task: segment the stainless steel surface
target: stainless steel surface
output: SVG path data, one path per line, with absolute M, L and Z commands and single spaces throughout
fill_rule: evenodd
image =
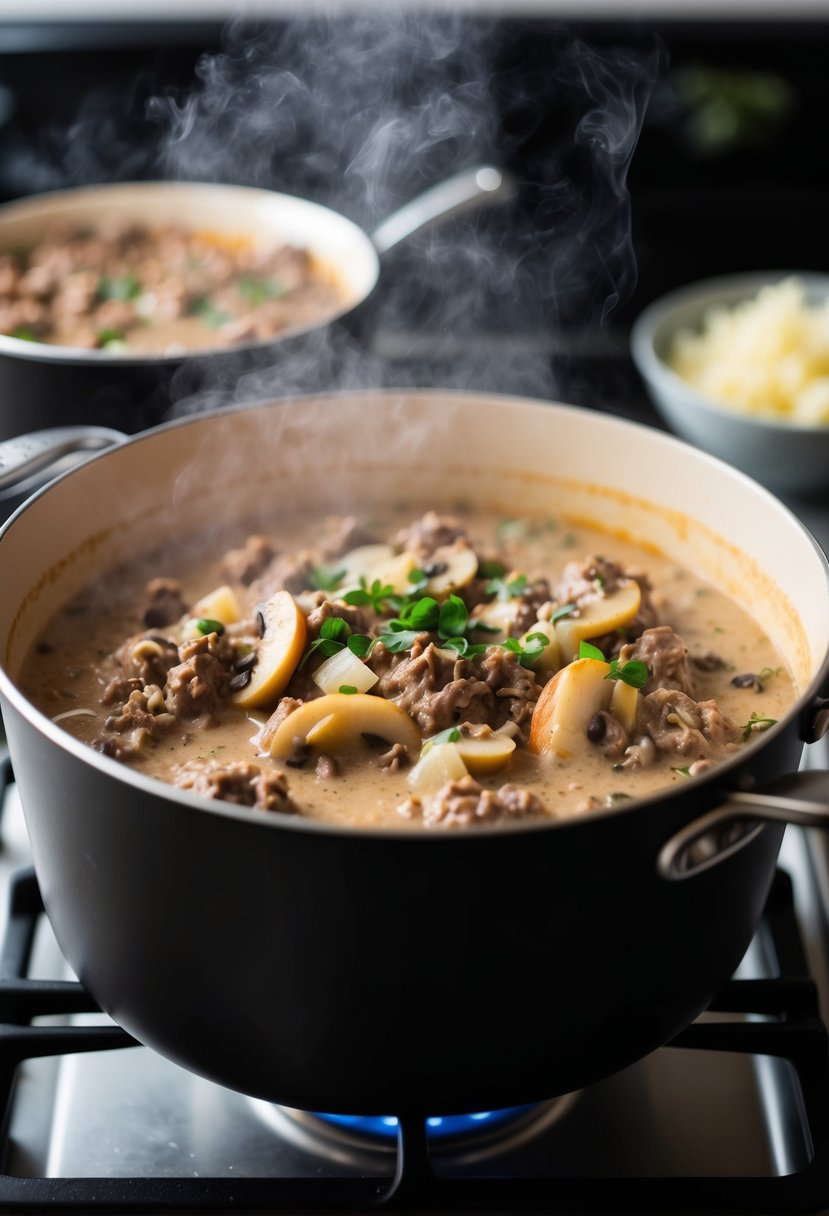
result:
M 512 177 L 491 166 L 479 166 L 462 172 L 424 192 L 378 225 L 370 235 L 377 253 L 382 254 L 408 237 L 438 221 L 458 214 L 487 202 L 506 201 L 516 195 L 516 185 Z

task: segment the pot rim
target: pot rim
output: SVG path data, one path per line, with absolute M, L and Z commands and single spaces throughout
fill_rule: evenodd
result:
M 776 723 L 728 759 L 719 761 L 712 770 L 692 779 L 692 786 L 666 787 L 651 794 L 575 816 L 545 821 L 502 823 L 448 832 L 432 832 L 413 827 L 364 827 L 335 824 L 298 815 L 257 815 L 250 809 L 203 797 L 149 776 L 99 752 L 62 729 L 24 697 L 0 662 L 0 693 L 36 731 L 80 761 L 152 797 L 164 797 L 190 809 L 234 819 L 268 830 L 288 830 L 355 839 L 418 841 L 497 840 L 504 835 L 531 834 L 559 830 L 578 830 L 580 826 L 638 812 L 651 813 L 667 801 L 680 801 L 690 789 L 707 791 L 712 806 L 717 797 L 714 787 L 721 786 L 723 801 L 730 788 L 727 777 L 745 764 L 745 759 L 795 727 L 800 714 L 829 684 L 829 646 L 817 672 L 786 713 Z M 386 399 L 397 394 L 418 398 L 482 398 L 508 406 L 529 406 L 602 418 L 602 425 L 625 430 L 648 431 L 653 441 L 676 453 L 689 450 L 705 464 L 715 466 L 769 501 L 807 538 L 822 567 L 829 602 L 829 560 L 812 534 L 787 505 L 748 475 L 675 436 L 628 419 L 569 404 L 489 392 L 398 388 L 298 394 L 287 398 L 226 407 L 175 419 L 128 437 L 124 444 L 95 453 L 86 462 L 60 475 L 26 499 L 0 528 L 0 550 L 5 536 L 35 502 L 50 492 L 52 487 L 127 446 L 132 447 L 179 428 L 208 423 L 211 419 L 283 405 L 372 397 Z
M 216 196 L 233 194 L 253 203 L 258 197 L 264 205 L 300 205 L 320 221 L 341 225 L 374 268 L 369 288 L 315 322 L 282 330 L 268 338 L 204 348 L 189 348 L 175 353 L 157 352 L 121 352 L 101 349 L 87 350 L 76 347 L 27 340 L 0 333 L 0 355 L 40 363 L 94 366 L 143 368 L 160 365 L 171 367 L 186 361 L 221 358 L 239 353 L 268 349 L 288 339 L 319 330 L 341 318 L 364 303 L 373 292 L 380 275 L 380 258 L 367 233 L 352 220 L 334 209 L 300 195 L 231 183 L 172 179 L 150 179 L 98 183 L 46 191 L 0 204 L 0 253 L 5 222 L 43 210 L 45 219 L 71 219 L 74 204 L 111 193 L 116 195 L 138 190 L 157 195 L 180 193 L 198 196 L 207 193 Z M 65 203 L 69 208 L 65 215 L 60 205 Z

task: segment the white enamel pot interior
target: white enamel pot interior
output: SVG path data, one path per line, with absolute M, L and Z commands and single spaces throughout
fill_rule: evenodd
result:
M 376 512 L 389 500 L 411 499 L 413 510 L 478 501 L 511 515 L 536 512 L 587 521 L 656 547 L 717 585 L 749 611 L 778 646 L 794 674 L 802 704 L 817 696 L 825 677 L 829 647 L 829 599 L 826 560 L 811 536 L 775 497 L 740 472 L 662 433 L 588 410 L 488 395 L 426 391 L 375 392 L 312 396 L 212 414 L 160 427 L 90 460 L 37 495 L 7 526 L 0 548 L 2 677 L 13 682 L 29 646 L 59 605 L 88 582 L 126 557 L 236 519 L 278 526 L 280 507 L 302 504 L 311 512 Z M 43 724 L 62 744 L 71 745 L 62 730 Z M 113 763 L 96 755 L 95 764 Z

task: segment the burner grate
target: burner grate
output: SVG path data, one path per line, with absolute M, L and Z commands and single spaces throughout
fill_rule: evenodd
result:
M 174 1213 L 195 1210 L 277 1213 L 364 1211 L 389 1207 L 395 1211 L 429 1213 L 473 1210 L 477 1212 L 639 1212 L 774 1213 L 815 1211 L 829 1203 L 829 1066 L 826 1032 L 819 1018 L 818 1001 L 797 930 L 789 877 L 778 871 L 764 919 L 780 964 L 781 979 L 729 981 L 707 1014 L 675 1039 L 671 1046 L 769 1056 L 788 1061 L 798 1077 L 811 1158 L 799 1172 L 772 1178 L 461 1178 L 436 1176 L 430 1168 L 426 1119 L 402 1117 L 397 1130 L 397 1158 L 394 1178 L 26 1178 L 0 1173 L 0 1212 L 31 1213 L 94 1208 L 106 1212 Z M 117 1026 L 31 1025 L 32 1018 L 96 1011 L 95 1004 L 78 983 L 28 979 L 26 975 L 36 927 L 43 908 L 33 869 L 13 877 L 7 931 L 0 958 L 0 1097 L 8 1119 L 17 1067 L 28 1058 L 131 1046 L 136 1041 Z M 725 1020 L 734 1015 L 756 1015 L 756 1021 Z

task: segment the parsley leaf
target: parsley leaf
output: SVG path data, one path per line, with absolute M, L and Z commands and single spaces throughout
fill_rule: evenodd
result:
M 359 582 L 359 587 L 345 594 L 342 599 L 351 606 L 363 606 L 370 605 L 377 615 L 382 615 L 386 608 L 387 603 L 391 600 L 396 608 L 397 604 L 393 586 L 389 584 L 384 584 L 378 579 L 373 580 L 370 588 L 367 584 L 365 577 L 361 576 Z
M 599 648 L 584 640 L 581 639 L 579 649 L 579 658 L 589 658 L 603 662 L 606 661 L 604 654 Z
M 611 671 L 604 678 L 608 680 L 619 680 L 637 689 L 641 689 L 647 681 L 649 674 L 646 664 L 639 660 L 631 660 L 621 665 L 617 659 L 610 660 Z
M 342 694 L 351 695 L 355 694 L 359 691 L 355 686 L 349 685 L 340 685 L 338 691 Z
M 453 594 L 440 606 L 438 625 L 438 631 L 440 638 L 446 640 L 462 637 L 466 629 L 468 621 L 468 612 L 464 601 L 458 596 Z
M 486 587 L 486 593 L 494 596 L 502 602 L 520 596 L 528 584 L 527 575 L 521 574 L 510 580 L 506 580 L 501 577 L 496 577 L 489 580 Z
M 141 285 L 137 277 L 132 274 L 126 274 L 122 276 L 102 276 L 98 284 L 97 295 L 100 300 L 115 300 L 125 302 L 137 298 L 141 293 Z
M 345 574 L 345 569 L 337 569 L 332 566 L 318 566 L 312 568 L 309 574 L 310 585 L 317 590 L 327 591 L 334 590 L 340 583 Z
M 576 611 L 577 606 L 573 603 L 569 603 L 560 607 L 553 612 L 549 619 L 549 623 L 553 623 L 558 620 L 570 615 Z
M 360 658 L 364 658 L 369 655 L 376 639 L 373 639 L 367 635 L 361 634 L 352 634 L 348 639 L 346 643 L 349 650 Z
M 272 278 L 261 278 L 253 276 L 241 276 L 237 282 L 237 289 L 239 294 L 247 303 L 253 307 L 259 306 L 269 300 L 277 298 L 287 293 L 287 288 L 277 280 Z
M 301 669 L 312 655 L 318 651 L 326 658 L 331 656 L 344 648 L 352 633 L 350 626 L 343 618 L 335 617 L 329 617 L 322 623 L 318 637 L 307 649 L 298 666 L 297 670 Z

